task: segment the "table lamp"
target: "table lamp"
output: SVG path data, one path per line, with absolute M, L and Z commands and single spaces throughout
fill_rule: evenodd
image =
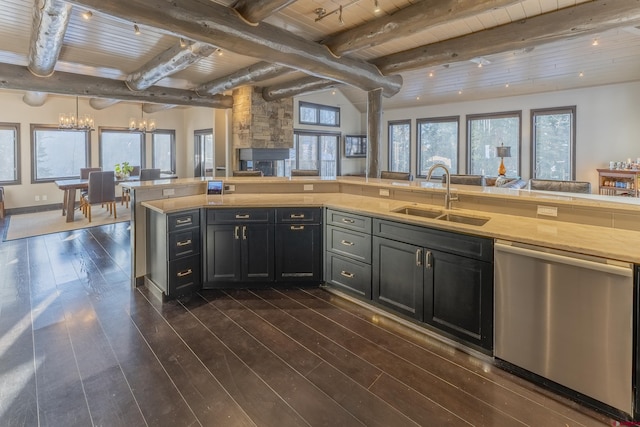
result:
M 506 168 L 504 165 L 503 159 L 506 157 L 511 157 L 510 148 L 511 147 L 505 147 L 502 143 L 501 146 L 496 147 L 496 157 L 500 157 L 501 158 L 501 162 L 498 171 L 498 175 L 501 176 L 505 176 L 506 172 Z

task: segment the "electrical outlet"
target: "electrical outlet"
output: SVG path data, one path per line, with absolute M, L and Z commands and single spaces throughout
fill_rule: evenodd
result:
M 35 201 L 40 201 L 40 196 L 38 195 L 35 196 Z
M 382 196 L 388 197 L 390 196 L 390 192 L 389 189 L 379 189 L 379 195 Z
M 43 201 L 47 201 L 47 195 L 42 195 L 42 199 Z
M 168 189 L 163 189 L 162 192 L 163 196 L 170 196 L 175 195 L 175 190 L 170 188 Z
M 304 191 L 313 191 L 313 184 L 305 184 L 304 187 Z
M 232 184 L 225 186 L 225 190 L 230 192 L 234 192 L 235 190 L 235 185 L 230 185 Z
M 557 207 L 553 207 L 547 206 L 538 205 L 537 208 L 537 214 L 539 215 L 546 216 L 557 217 L 558 213 L 557 211 L 558 209 Z

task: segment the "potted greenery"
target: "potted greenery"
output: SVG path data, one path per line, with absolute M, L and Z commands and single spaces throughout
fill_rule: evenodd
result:
M 128 178 L 133 170 L 133 166 L 130 166 L 128 162 L 123 162 L 115 165 L 115 173 L 117 178 L 119 179 Z

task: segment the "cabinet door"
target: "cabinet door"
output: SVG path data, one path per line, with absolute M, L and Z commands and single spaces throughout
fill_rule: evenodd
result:
M 419 320 L 423 320 L 423 299 L 424 251 L 422 247 L 382 238 L 373 237 L 373 299 L 379 303 L 401 313 Z
M 223 224 L 221 225 L 207 225 L 206 252 L 207 282 L 229 282 L 242 280 L 241 271 L 240 235 L 241 225 Z
M 274 277 L 274 224 L 243 224 L 241 227 L 242 256 L 242 281 L 273 281 Z
M 485 262 L 441 252 L 427 250 L 424 299 L 425 321 L 441 330 L 448 332 L 468 342 L 479 345 L 488 350 L 493 349 L 493 268 L 491 263 Z
M 305 282 L 312 281 L 317 282 L 322 279 L 321 269 L 322 261 L 321 253 L 322 245 L 320 224 L 311 225 L 307 224 L 278 224 L 276 228 L 276 280 L 282 282 Z

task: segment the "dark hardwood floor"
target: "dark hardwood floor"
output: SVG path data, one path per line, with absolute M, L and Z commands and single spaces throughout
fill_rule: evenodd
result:
M 130 289 L 129 224 L 123 223 L 0 243 L 0 426 L 306 426 L 347 426 L 368 425 L 391 426 L 585 426 L 610 425 L 610 420 L 581 406 L 555 396 L 493 366 L 490 360 L 473 356 L 397 324 L 371 311 L 321 289 L 238 291 L 205 291 L 184 300 L 161 303 L 144 288 Z M 7 220 L 0 220 L 2 232 Z

